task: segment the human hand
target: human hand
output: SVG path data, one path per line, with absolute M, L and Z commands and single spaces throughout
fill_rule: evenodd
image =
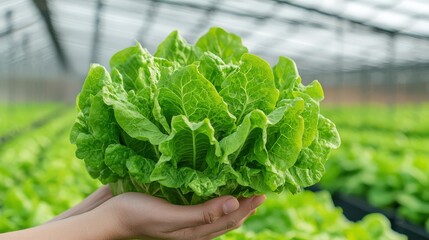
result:
M 265 196 L 256 196 L 238 200 L 231 196 L 223 196 L 208 201 L 202 204 L 190 206 L 184 206 L 174 205 L 162 199 L 140 193 L 124 193 L 109 200 L 99 208 L 106 208 L 102 211 L 112 211 L 119 221 L 118 226 L 120 234 L 119 238 L 168 239 L 184 239 L 188 240 L 197 239 L 211 239 L 239 227 L 247 218 L 265 200 Z
M 162 199 L 141 193 L 125 193 L 112 198 L 109 187 L 102 187 L 75 207 L 61 214 L 46 224 L 23 230 L 0 234 L 0 240 L 18 240 L 31 239 L 35 240 L 62 239 L 66 240 L 71 239 L 91 240 L 102 239 L 122 239 L 139 238 L 156 240 L 157 239 L 175 239 L 200 240 L 211 239 L 239 227 L 256 208 L 265 200 L 265 196 L 257 196 L 238 200 L 231 196 L 224 196 L 213 199 L 199 205 L 185 206 L 174 205 Z

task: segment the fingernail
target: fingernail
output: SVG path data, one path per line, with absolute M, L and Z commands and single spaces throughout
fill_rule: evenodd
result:
M 255 209 L 259 206 L 266 200 L 266 196 L 265 195 L 261 195 L 259 196 L 255 196 L 252 200 L 252 207 Z
M 236 198 L 231 198 L 224 202 L 223 206 L 223 210 L 224 214 L 228 214 L 238 209 L 239 207 L 239 203 Z

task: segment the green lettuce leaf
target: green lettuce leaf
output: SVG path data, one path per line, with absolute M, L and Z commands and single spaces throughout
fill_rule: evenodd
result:
M 241 122 L 242 118 L 247 114 L 254 109 L 259 109 L 267 114 L 273 110 L 277 101 L 278 95 L 278 91 L 275 87 L 273 74 L 268 63 L 255 55 L 248 54 L 244 54 L 241 59 L 238 69 L 229 75 L 222 84 L 222 89 L 219 93 L 228 105 L 228 107 L 232 114 L 237 117 L 237 122 Z
M 223 61 L 227 63 L 234 62 L 238 62 L 243 54 L 248 52 L 248 49 L 244 46 L 242 44 L 241 38 L 235 34 L 229 33 L 221 28 L 214 27 L 209 30 L 206 34 L 199 38 L 196 44 L 203 52 L 210 52 L 220 57 Z
M 192 63 L 198 59 L 200 54 L 201 54 L 200 49 L 194 46 L 188 44 L 185 39 L 180 36 L 178 31 L 173 31 L 158 47 L 156 52 L 153 56 L 166 59 L 172 62 L 176 62 L 182 65 L 187 65 Z
M 175 71 L 172 75 L 168 75 L 161 79 L 159 83 L 159 91 L 158 100 L 164 115 L 167 119 L 167 121 L 171 121 L 174 115 L 184 115 L 188 117 L 190 121 L 199 122 L 205 118 L 209 118 L 213 128 L 221 133 L 229 133 L 235 126 L 235 119 L 228 110 L 227 104 L 225 103 L 213 85 L 202 75 L 198 71 L 196 65 L 190 65 Z
M 275 84 L 277 88 L 280 92 L 280 99 L 282 99 L 286 96 L 289 96 L 297 83 L 298 82 L 300 77 L 296 65 L 292 59 L 286 57 L 280 56 L 278 62 L 273 68 L 273 73 L 275 80 Z

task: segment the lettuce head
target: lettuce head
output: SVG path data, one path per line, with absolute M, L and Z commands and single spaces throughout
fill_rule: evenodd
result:
M 324 97 L 322 87 L 318 81 L 314 81 L 306 86 L 302 84 L 296 65 L 290 58 L 280 56 L 277 64 L 273 67 L 260 57 L 249 53 L 239 37 L 220 28 L 212 28 L 193 45 L 189 44 L 174 30 L 158 47 L 154 56 L 139 44 L 120 51 L 113 55 L 110 61 L 110 72 L 98 64 L 92 64 L 76 102 L 78 114 L 70 136 L 71 142 L 77 145 L 76 156 L 84 161 L 90 175 L 105 184 L 109 184 L 114 194 L 132 191 L 145 193 L 166 199 L 174 204 L 195 204 L 217 196 L 230 194 L 238 197 L 286 190 L 296 192 L 319 181 L 325 170 L 324 165 L 331 149 L 339 147 L 340 139 L 334 124 L 319 113 L 319 103 Z

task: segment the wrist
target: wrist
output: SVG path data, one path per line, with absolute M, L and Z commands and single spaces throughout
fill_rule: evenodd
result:
M 107 225 L 113 226 L 109 229 L 110 238 L 117 239 L 128 239 L 135 236 L 135 234 L 132 227 L 127 220 L 127 207 L 123 203 L 123 201 L 120 201 L 120 197 L 112 197 L 101 209 L 101 211 L 109 215 L 106 218 L 110 219 L 111 223 Z

